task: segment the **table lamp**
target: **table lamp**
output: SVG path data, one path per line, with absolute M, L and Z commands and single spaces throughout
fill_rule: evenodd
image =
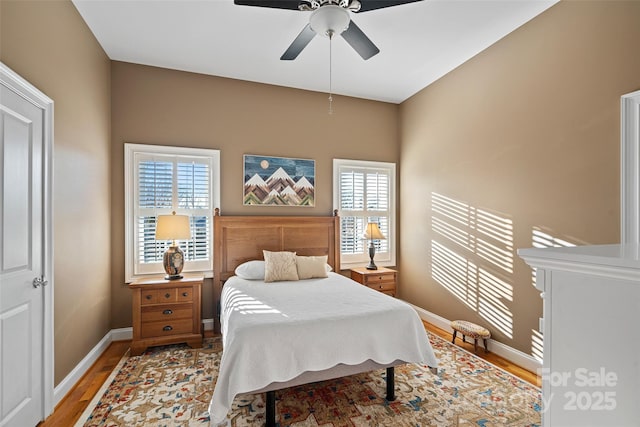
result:
M 189 215 L 176 215 L 175 211 L 170 215 L 159 215 L 157 219 L 155 240 L 172 240 L 172 243 L 163 255 L 163 266 L 167 274 L 164 279 L 170 280 L 174 280 L 182 278 L 181 272 L 184 265 L 184 254 L 177 244 L 177 240 L 191 239 Z
M 365 239 L 369 240 L 369 249 L 370 263 L 366 267 L 366 269 L 373 270 L 378 269 L 374 262 L 375 251 L 374 240 L 381 240 L 386 238 L 381 232 L 377 223 L 368 222 L 364 236 Z

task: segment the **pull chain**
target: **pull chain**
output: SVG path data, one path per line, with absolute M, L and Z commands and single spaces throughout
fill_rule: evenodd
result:
M 328 35 L 330 42 L 329 68 L 329 98 L 328 96 L 329 103 L 329 107 L 328 114 L 331 115 L 333 114 L 332 103 L 333 99 L 332 98 L 332 41 L 333 31 L 329 31 Z

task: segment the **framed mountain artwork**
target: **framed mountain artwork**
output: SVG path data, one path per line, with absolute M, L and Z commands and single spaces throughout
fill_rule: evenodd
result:
M 274 206 L 292 206 L 315 207 L 315 161 L 313 160 L 252 155 L 244 155 L 244 182 L 243 205 Z

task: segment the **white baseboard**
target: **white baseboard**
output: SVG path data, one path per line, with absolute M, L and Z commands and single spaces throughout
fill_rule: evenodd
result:
M 203 319 L 202 321 L 204 328 L 205 331 L 212 331 L 214 328 L 214 319 Z
M 133 331 L 132 332 L 132 327 L 129 327 L 125 328 L 111 329 L 111 341 L 131 340 Z
M 489 340 L 490 351 L 523 368 L 535 373 L 542 368 L 542 363 L 532 356 L 492 339 Z M 444 318 L 412 304 L 408 303 L 410 305 L 414 308 L 422 320 L 430 323 L 439 328 L 452 333 L 453 331 L 450 325 L 450 320 Z
M 113 340 L 112 337 L 112 331 L 109 331 L 78 364 L 58 385 L 54 387 L 53 400 L 54 408 L 76 384 L 99 357 L 107 348 Z

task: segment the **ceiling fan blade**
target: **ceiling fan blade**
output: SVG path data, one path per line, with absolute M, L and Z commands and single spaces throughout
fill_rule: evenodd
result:
M 310 24 L 307 24 L 280 58 L 282 60 L 294 60 L 300 53 L 317 34 L 311 29 Z
M 298 6 L 299 6 L 302 0 L 234 0 L 234 4 L 237 5 L 252 6 L 265 7 L 283 9 L 299 10 Z
M 351 19 L 348 29 L 342 33 L 342 37 L 349 43 L 364 60 L 367 60 L 378 53 L 379 53 L 379 49 L 377 47 L 362 31 Z
M 359 0 L 361 6 L 358 12 L 359 13 L 379 9 L 411 3 L 423 0 Z

